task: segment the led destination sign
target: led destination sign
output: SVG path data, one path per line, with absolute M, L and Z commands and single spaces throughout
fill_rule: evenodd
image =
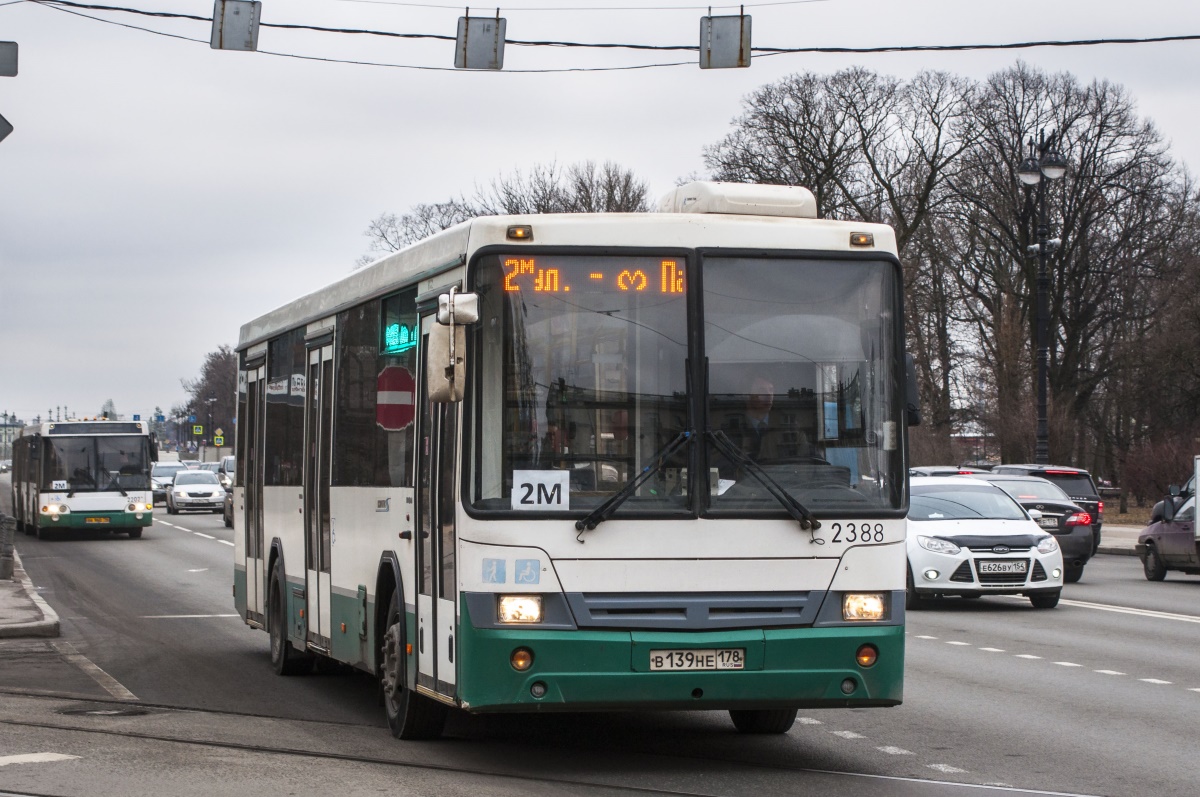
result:
M 501 258 L 504 274 L 503 286 L 506 292 L 561 293 L 577 292 L 598 293 L 649 293 L 678 295 L 685 293 L 684 262 L 677 258 L 631 257 L 594 257 L 515 256 Z

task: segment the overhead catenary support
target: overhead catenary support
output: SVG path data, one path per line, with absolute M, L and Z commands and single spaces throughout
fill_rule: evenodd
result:
M 751 54 L 751 17 L 742 13 L 736 16 L 702 17 L 700 27 L 699 64 L 702 69 L 729 68 L 745 68 L 750 66 Z
M 213 49 L 256 51 L 262 3 L 258 0 L 215 0 L 210 45 Z
M 500 17 L 500 11 L 497 7 L 495 17 L 471 17 L 467 7 L 465 16 L 458 18 L 454 67 L 462 69 L 493 70 L 497 71 L 502 70 L 506 29 L 506 19 Z

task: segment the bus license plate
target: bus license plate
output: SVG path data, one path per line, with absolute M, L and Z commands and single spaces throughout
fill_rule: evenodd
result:
M 105 517 L 90 517 L 85 519 L 85 523 L 90 524 L 97 523 L 106 524 L 109 522 L 109 518 Z
M 744 669 L 745 659 L 745 649 L 699 649 L 695 650 L 650 650 L 650 671 L 736 670 Z
M 984 574 L 1024 574 L 1027 570 L 1027 563 L 1023 560 L 1016 561 L 987 561 L 979 563 L 979 573 Z

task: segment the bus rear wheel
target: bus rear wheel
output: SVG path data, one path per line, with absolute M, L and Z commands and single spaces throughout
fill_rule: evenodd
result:
M 765 709 L 763 710 L 730 710 L 729 714 L 732 721 L 739 732 L 757 734 L 784 734 L 793 726 L 798 713 L 796 709 Z
M 389 606 L 386 629 L 382 642 L 379 669 L 380 687 L 388 723 L 393 735 L 397 738 L 406 740 L 439 738 L 443 732 L 447 711 L 445 706 L 406 687 L 405 663 L 407 659 L 404 617 L 399 608 L 397 593 L 393 592 Z
M 283 676 L 299 675 L 311 670 L 312 664 L 311 656 L 298 652 L 287 637 L 285 612 L 282 585 L 282 577 L 280 565 L 277 561 L 272 569 L 269 614 L 270 655 L 272 666 L 276 673 Z

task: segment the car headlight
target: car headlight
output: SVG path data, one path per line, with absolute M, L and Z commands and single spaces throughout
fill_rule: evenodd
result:
M 1059 550 L 1059 546 L 1056 539 L 1051 536 L 1047 536 L 1040 539 L 1037 546 L 1037 550 L 1039 553 L 1046 554 Z
M 842 612 L 844 621 L 877 621 L 887 619 L 887 602 L 883 593 L 846 593 L 843 597 L 843 607 Z
M 538 595 L 499 595 L 497 608 L 498 622 L 506 624 L 525 624 L 540 623 L 542 619 L 542 597 Z
M 960 550 L 959 546 L 947 540 L 939 538 L 917 535 L 917 541 L 919 546 L 929 551 L 947 554 L 957 554 Z
M 177 491 L 173 491 L 174 496 L 176 497 L 180 497 L 181 498 L 185 496 L 184 492 L 180 490 L 175 490 Z

